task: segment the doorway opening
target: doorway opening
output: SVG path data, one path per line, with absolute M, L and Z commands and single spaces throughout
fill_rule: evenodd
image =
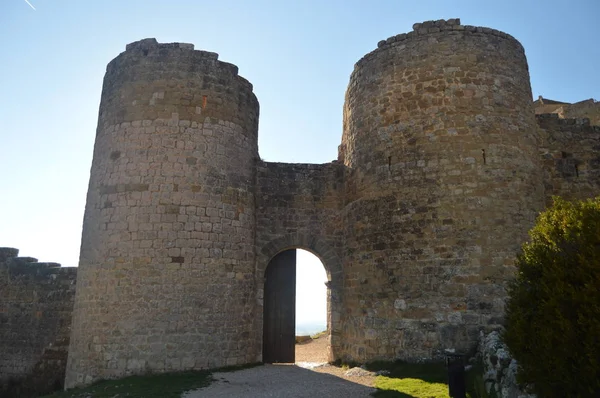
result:
M 263 327 L 263 361 L 267 363 L 326 362 L 328 358 L 329 308 L 328 275 L 320 259 L 309 251 L 298 249 L 291 249 L 279 253 L 270 260 L 265 272 Z

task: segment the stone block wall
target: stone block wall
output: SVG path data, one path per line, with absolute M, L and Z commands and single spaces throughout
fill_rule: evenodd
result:
M 348 168 L 343 216 L 345 255 L 343 260 L 346 316 L 343 333 L 343 358 L 356 361 L 397 358 L 413 359 L 439 357 L 446 348 L 465 350 L 477 343 L 478 329 L 500 325 L 503 313 L 504 281 L 512 275 L 514 257 L 543 204 L 543 182 L 537 147 L 539 140 L 532 105 L 527 63 L 522 45 L 510 36 L 492 29 L 461 25 L 458 19 L 415 24 L 412 32 L 392 37 L 379 43 L 378 48 L 361 59 L 351 75 L 344 108 L 344 126 L 340 157 Z
M 555 113 L 536 116 L 542 135 L 542 142 L 539 148 L 543 163 L 546 198 L 546 204 L 550 206 L 552 196 L 560 196 L 568 200 L 592 198 L 600 194 L 600 126 L 591 125 L 589 119 L 583 118 L 561 118 Z
M 576 103 L 564 105 L 562 115 L 565 118 L 577 119 L 585 118 L 589 119 L 591 124 L 596 126 L 600 125 L 600 102 L 593 99 L 587 99 L 589 100 L 581 101 Z
M 250 83 L 238 75 L 236 66 L 218 60 L 218 54 L 193 50 L 193 45 L 181 43 L 159 44 L 152 38 L 131 44 L 109 64 L 105 75 L 84 221 L 72 334 L 66 380 L 68 387 L 129 374 L 206 368 L 255 362 L 260 359 L 259 345 L 249 343 L 259 339 L 252 327 L 256 316 L 255 261 L 255 164 L 258 158 L 257 130 L 259 108 Z
M 260 298 L 263 293 L 265 270 L 271 258 L 281 251 L 292 248 L 302 248 L 310 251 L 319 257 L 325 267 L 329 281 L 327 322 L 331 340 L 330 359 L 333 360 L 339 356 L 343 286 L 342 279 L 343 238 L 341 224 L 341 210 L 343 206 L 344 178 L 345 168 L 341 163 L 335 162 L 324 164 L 295 164 L 260 162 L 257 169 L 256 221 L 257 233 L 256 243 L 257 257 L 256 279 Z M 258 310 L 257 334 L 262 335 L 262 311 Z
M 59 390 L 63 387 L 69 341 L 77 268 L 62 268 L 57 263 L 39 263 L 36 259 L 27 257 L 17 257 L 18 249 L 0 247 L 0 397 L 32 397 Z

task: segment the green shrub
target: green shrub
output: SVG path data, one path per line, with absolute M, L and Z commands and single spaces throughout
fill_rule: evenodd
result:
M 554 197 L 554 205 L 540 215 L 535 226 L 530 232 L 530 241 L 524 245 L 517 261 L 518 272 L 516 278 L 510 286 L 506 310 L 506 328 L 504 340 L 512 354 L 519 364 L 518 382 L 527 384 L 532 383 L 540 398 L 561 397 L 600 397 L 600 198 L 577 202 L 569 202 Z

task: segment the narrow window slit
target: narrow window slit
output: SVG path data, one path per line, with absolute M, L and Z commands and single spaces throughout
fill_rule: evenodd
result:
M 485 166 L 486 162 L 486 154 L 485 149 L 483 149 L 481 150 L 482 154 L 483 163 Z

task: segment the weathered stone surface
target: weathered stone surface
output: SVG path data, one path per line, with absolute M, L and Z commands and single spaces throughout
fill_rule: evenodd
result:
M 19 250 L 11 248 L 0 248 L 0 397 L 30 397 L 39 396 L 62 388 L 64 379 L 75 288 L 76 268 L 60 268 L 60 264 L 52 263 L 39 263 L 28 257 L 17 257 Z
M 104 82 L 84 224 L 66 384 L 70 387 L 102 378 L 112 378 L 128 374 L 215 367 L 255 362 L 262 357 L 255 322 L 257 315 L 255 279 L 255 188 L 257 151 L 258 103 L 248 82 L 237 75 L 237 67 L 217 60 L 217 54 L 193 50 L 190 45 L 160 44 L 151 39 L 129 45 L 126 51 L 109 63 Z
M 551 204 L 551 196 L 557 195 L 567 199 L 583 199 L 595 197 L 599 194 L 598 188 L 600 184 L 600 126 L 594 126 L 590 125 L 589 119 L 568 119 L 560 118 L 558 114 L 539 114 L 537 118 L 542 136 L 542 142 L 539 149 L 543 164 L 545 174 L 544 178 L 547 204 Z
M 405 359 L 429 358 L 442 355 L 444 348 L 466 350 L 476 342 L 478 328 L 500 319 L 503 309 L 501 284 L 512 274 L 512 261 L 544 201 L 541 166 L 537 154 L 538 134 L 532 108 L 527 64 L 522 46 L 510 36 L 476 28 L 450 33 L 436 29 L 442 22 L 430 21 L 413 27 L 418 34 L 379 48 L 358 62 L 350 79 L 344 111 L 344 130 L 339 158 L 347 167 L 344 219 L 345 254 L 343 262 L 346 318 L 343 323 L 344 359 L 359 361 L 398 357 Z
M 501 341 L 499 333 L 496 330 L 488 334 L 481 332 L 478 350 L 478 353 L 483 363 L 484 371 L 484 380 L 486 391 L 489 393 L 493 392 L 498 398 L 536 398 L 536 395 L 523 392 L 517 382 L 516 376 L 518 367 L 516 360 L 512 358 L 505 344 Z
M 593 99 L 586 100 L 575 103 L 569 103 L 546 99 L 541 96 L 534 103 L 535 111 L 536 115 L 549 114 L 553 114 L 562 119 L 589 119 L 590 124 L 596 126 L 600 125 L 600 102 Z
M 342 266 L 343 246 L 341 230 L 342 219 L 344 166 L 337 162 L 322 165 L 308 164 L 292 164 L 261 162 L 258 165 L 256 222 L 257 232 L 256 244 L 257 250 L 257 272 L 256 276 L 259 297 L 263 297 L 263 282 L 266 267 L 273 256 L 284 249 L 300 247 L 312 252 L 320 258 L 328 274 L 328 301 L 327 324 L 331 334 L 329 357 L 332 361 L 340 356 L 341 344 L 340 339 L 343 291 Z M 257 335 L 262 335 L 262 311 L 258 310 L 259 320 L 256 331 Z

